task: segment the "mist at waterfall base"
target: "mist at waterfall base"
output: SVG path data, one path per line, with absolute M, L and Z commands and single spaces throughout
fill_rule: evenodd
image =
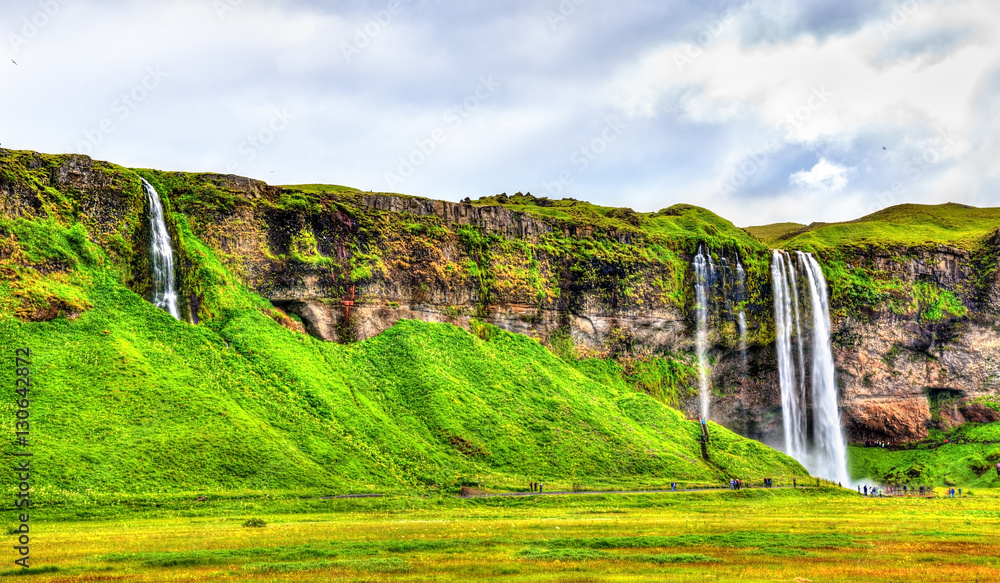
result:
M 158 193 L 152 185 L 143 178 L 142 185 L 149 204 L 151 235 L 151 257 L 153 281 L 153 292 L 152 303 L 170 314 L 176 319 L 180 320 L 180 315 L 177 298 L 171 241 L 165 222 L 163 207 Z
M 830 337 L 829 303 L 826 282 L 819 265 L 811 254 L 800 252 L 789 253 L 775 250 L 773 254 L 772 275 L 779 377 L 781 392 L 785 452 L 803 464 L 811 474 L 842 484 L 850 484 L 846 464 L 846 447 L 837 402 L 837 389 Z

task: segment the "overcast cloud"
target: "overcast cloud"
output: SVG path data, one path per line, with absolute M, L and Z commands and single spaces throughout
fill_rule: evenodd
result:
M 7 0 L 0 5 L 0 32 L 7 57 L 0 65 L 0 144 L 52 153 L 75 152 L 133 167 L 238 173 L 277 184 L 330 183 L 451 200 L 516 191 L 651 211 L 682 202 L 705 206 L 740 225 L 851 219 L 894 204 L 955 202 L 996 207 L 1000 188 L 1000 3 L 993 0 L 781 0 L 759 1 L 571 0 L 488 2 L 425 0 L 344 1 L 178 0 Z

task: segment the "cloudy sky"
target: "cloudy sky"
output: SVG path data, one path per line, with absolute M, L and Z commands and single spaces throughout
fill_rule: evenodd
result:
M 1000 206 L 1000 3 L 995 0 L 514 0 L 502 2 L 436 0 L 320 1 L 300 0 L 5 0 L 0 6 L 0 40 L 8 57 L 0 65 L 0 144 L 52 153 L 75 152 L 133 167 L 237 173 L 279 184 L 328 183 L 453 200 L 519 190 L 653 212 L 680 201 L 705 206 L 742 226 L 780 221 L 813 222 L 851 219 L 903 201 Z

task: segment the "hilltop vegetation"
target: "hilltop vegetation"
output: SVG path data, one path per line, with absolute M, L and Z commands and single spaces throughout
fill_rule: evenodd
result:
M 783 248 L 805 249 L 823 254 L 830 250 L 856 247 L 885 249 L 933 247 L 944 245 L 973 250 L 1000 228 L 1000 208 L 979 208 L 953 203 L 935 205 L 903 204 L 884 209 L 856 220 L 838 223 L 818 223 L 802 229 L 792 230 L 771 239 Z M 773 233 L 778 230 L 778 225 L 770 225 L 764 232 Z

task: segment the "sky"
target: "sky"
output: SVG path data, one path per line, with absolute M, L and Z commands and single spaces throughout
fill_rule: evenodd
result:
M 1000 206 L 1000 2 L 993 0 L 513 0 L 502 2 L 435 0 L 321 1 L 303 0 L 5 0 L 0 6 L 0 43 L 7 55 L 0 64 L 0 146 L 51 153 L 78 153 L 130 167 L 241 174 L 276 184 L 326 183 L 448 200 L 520 192 L 651 212 L 680 202 L 704 206 L 741 226 L 771 223 L 851 220 L 894 204 L 955 202 L 978 206 Z

